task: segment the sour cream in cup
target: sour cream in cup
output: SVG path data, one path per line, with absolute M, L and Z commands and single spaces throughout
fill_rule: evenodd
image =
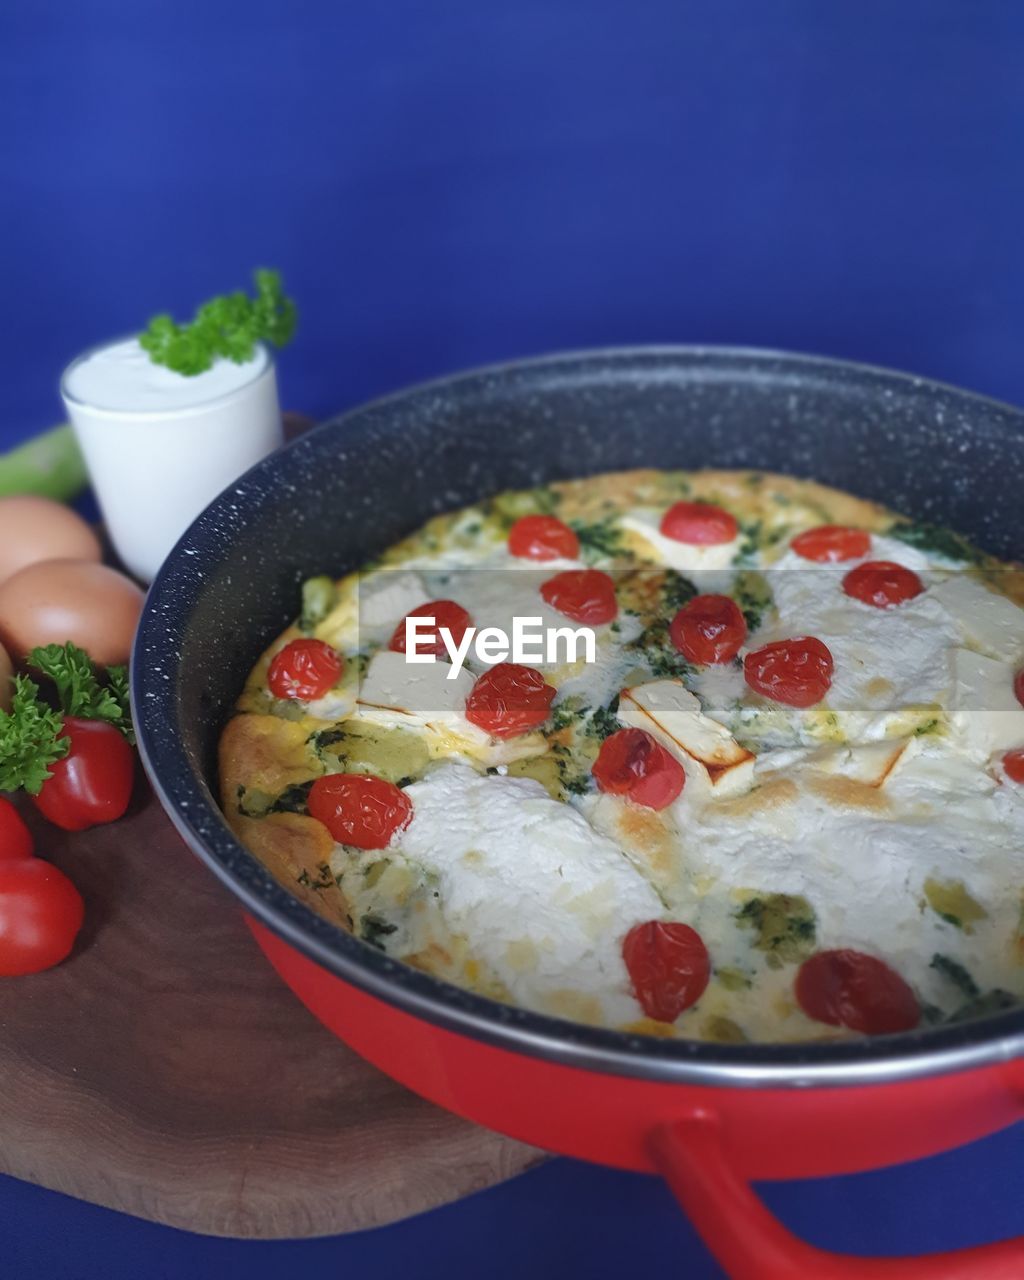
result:
M 205 372 L 188 377 L 152 362 L 135 337 L 88 351 L 64 371 L 60 392 L 86 462 L 111 540 L 125 566 L 139 578 L 149 582 L 174 544 L 198 513 L 224 488 L 283 441 L 273 359 L 267 346 L 259 344 L 252 359 L 240 365 L 220 358 Z

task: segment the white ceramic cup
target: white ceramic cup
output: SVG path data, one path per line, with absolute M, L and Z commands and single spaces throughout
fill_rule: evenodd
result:
M 151 374 L 135 339 L 129 339 L 87 352 L 66 368 L 61 381 L 61 395 L 85 459 L 110 537 L 121 560 L 131 573 L 148 583 L 187 526 L 218 493 L 283 441 L 273 358 L 262 344 L 253 360 L 240 367 L 221 361 L 211 372 L 188 378 L 153 365 Z M 128 376 L 122 376 L 114 361 L 132 364 Z

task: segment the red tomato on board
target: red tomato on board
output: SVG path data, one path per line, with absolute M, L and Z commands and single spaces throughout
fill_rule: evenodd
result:
M 616 617 L 618 609 L 614 583 L 609 575 L 599 570 L 586 569 L 582 570 L 566 570 L 543 583 L 540 592 L 544 600 L 555 609 L 579 624 L 600 625 L 610 622 Z
M 1024 706 L 1024 668 L 1017 673 L 1014 682 L 1014 692 L 1019 702 Z
M 747 626 L 743 615 L 735 601 L 724 595 L 698 595 L 686 603 L 677 613 L 670 624 L 669 633 L 673 644 L 688 661 L 699 664 L 720 664 L 729 662 L 735 657 L 747 636 Z
M 400 788 L 378 776 L 367 774 L 332 774 L 319 777 L 310 788 L 307 804 L 310 816 L 323 823 L 336 842 L 364 849 L 381 849 L 388 846 L 396 832 L 408 825 L 413 813 L 413 804 Z
M 853 527 L 824 525 L 806 531 L 796 536 L 791 543 L 792 549 L 803 558 L 817 563 L 835 563 L 860 558 L 870 553 L 871 539 L 867 531 Z
M 680 542 L 695 545 L 717 545 L 733 541 L 738 535 L 738 523 L 730 513 L 715 505 L 696 502 L 678 502 L 667 510 L 661 520 L 660 531 L 664 536 Z
M 29 829 L 11 801 L 0 796 L 0 861 L 15 860 L 31 857 L 34 851 L 34 843 Z
M 1007 776 L 1015 783 L 1024 784 L 1024 747 L 1008 751 L 1003 758 L 1003 768 Z
M 843 578 L 843 589 L 846 594 L 876 608 L 887 609 L 909 601 L 924 591 L 924 586 L 918 575 L 911 570 L 894 562 L 884 561 L 869 561 L 854 568 Z
M 746 655 L 744 662 L 744 674 L 747 685 L 761 695 L 783 704 L 804 708 L 820 702 L 831 686 L 834 665 L 832 656 L 826 645 L 815 637 L 796 637 L 768 644 Z
M 344 660 L 326 642 L 311 638 L 293 640 L 276 654 L 268 668 L 268 685 L 271 693 L 277 698 L 310 701 L 320 698 L 335 686 L 344 669 Z
M 66 717 L 60 736 L 69 739 L 70 749 L 66 756 L 49 765 L 51 775 L 31 801 L 48 820 L 65 830 L 76 831 L 120 819 L 127 809 L 134 785 L 135 769 L 134 752 L 122 734 L 111 725 L 98 720 Z
M 665 808 L 677 798 L 685 784 L 685 771 L 679 762 L 649 734 L 637 728 L 625 728 L 617 731 L 604 740 L 591 771 L 600 791 L 620 795 L 641 806 L 657 810 Z
M 547 561 L 560 558 L 577 559 L 579 552 L 579 540 L 574 531 L 562 521 L 551 515 L 530 515 L 519 518 L 513 525 L 508 536 L 508 549 L 513 556 L 540 561 Z
M 819 952 L 801 964 L 795 984 L 796 997 L 803 1011 L 815 1020 L 869 1034 L 884 1034 L 910 1030 L 919 1023 L 920 1011 L 916 997 L 904 979 L 879 959 L 854 950 L 842 949 Z
M 448 651 L 440 632 L 443 627 L 451 633 L 451 642 L 457 646 L 461 643 L 467 629 L 472 625 L 469 613 L 460 604 L 450 600 L 436 600 L 424 604 L 411 611 L 397 626 L 390 640 L 389 650 L 402 653 L 407 653 L 406 622 L 407 618 L 434 618 L 434 626 L 420 629 L 416 647 L 416 655 L 440 657 L 446 656 Z
M 70 953 L 84 918 L 84 905 L 81 896 L 68 877 L 55 866 L 35 858 L 0 861 L 0 976 L 15 976 L 36 973 L 56 965 Z
M 652 921 L 634 926 L 624 938 L 623 957 L 637 998 L 647 1016 L 658 1021 L 671 1022 L 700 998 L 707 986 L 710 974 L 710 958 L 700 935 L 683 923 Z
M 547 721 L 556 691 L 536 669 L 519 664 L 504 662 L 495 665 L 479 677 L 467 699 L 465 713 L 467 719 L 493 737 L 504 738 L 526 733 Z

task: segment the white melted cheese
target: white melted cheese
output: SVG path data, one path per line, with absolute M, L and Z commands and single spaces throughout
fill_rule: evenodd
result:
M 930 594 L 950 615 L 964 645 L 994 659 L 1017 666 L 1024 662 L 1024 632 L 1021 625 L 1022 612 L 1012 601 L 998 593 L 969 573 L 957 572 L 935 585 Z
M 449 664 L 440 660 L 411 663 L 405 654 L 383 649 L 372 658 L 358 691 L 357 716 L 388 728 L 398 726 L 420 729 L 435 726 L 460 733 L 468 740 L 483 745 L 489 736 L 465 718 L 466 701 L 475 684 L 475 677 L 464 668 L 456 670 Z
M 691 682 L 709 713 L 730 727 L 746 744 L 762 749 L 821 742 L 871 740 L 928 730 L 966 702 L 978 710 L 1005 709 L 1005 696 L 994 695 L 995 686 L 1012 684 L 1013 654 L 1024 654 L 1024 612 L 964 570 L 951 569 L 946 561 L 934 561 L 896 539 L 873 535 L 870 556 L 836 565 L 816 565 L 788 550 L 761 571 L 772 592 L 775 606 L 741 653 L 792 636 L 812 635 L 824 642 L 835 660 L 832 686 L 823 701 L 808 709 L 797 709 L 755 697 L 746 688 L 739 664 L 699 670 Z M 879 609 L 846 595 L 842 585 L 846 573 L 867 559 L 891 560 L 917 572 L 926 588 L 920 595 L 891 609 Z M 972 673 L 980 688 L 974 693 L 953 660 L 958 648 L 964 645 L 1003 664 Z M 1007 727 L 997 738 L 1001 741 L 1011 730 Z
M 465 766 L 443 765 L 406 790 L 414 809 L 413 819 L 397 841 L 399 852 L 428 873 L 439 895 L 436 901 L 448 932 L 468 938 L 470 951 L 502 984 L 518 1004 L 552 1013 L 562 1013 L 580 997 L 592 1003 L 601 1019 L 617 1025 L 641 1017 L 620 952 L 623 938 L 633 925 L 665 915 L 660 899 L 645 878 L 613 842 L 598 834 L 575 809 L 551 799 L 540 785 L 529 779 L 479 775 Z
M 823 641 L 833 655 L 834 667 L 833 683 L 822 705 L 837 714 L 845 737 L 883 736 L 886 714 L 897 708 L 931 706 L 949 701 L 952 683 L 947 651 L 957 642 L 957 629 L 950 615 L 928 590 L 911 600 L 890 609 L 879 609 L 846 595 L 842 585 L 846 574 L 864 560 L 836 565 L 815 565 L 790 550 L 765 572 L 779 614 L 756 638 L 758 645 L 796 635 L 812 635 Z M 897 541 L 875 536 L 869 559 L 894 561 L 920 574 L 928 585 L 927 562 L 921 554 Z M 795 717 L 814 722 L 820 711 L 809 717 Z
M 740 536 L 728 542 L 710 545 L 699 545 L 681 542 L 663 534 L 659 528 L 665 511 L 642 507 L 622 516 L 619 521 L 620 527 L 638 536 L 651 559 L 659 564 L 684 573 L 703 573 L 725 570 L 732 565 L 740 544 Z M 719 583 L 713 579 L 702 578 L 701 590 L 712 591 L 718 589 Z
M 431 600 L 420 574 L 408 569 L 390 569 L 384 568 L 363 577 L 359 585 L 358 625 L 360 646 L 388 644 L 397 626 L 407 614 L 427 603 Z
M 1015 666 L 966 649 L 954 649 L 950 655 L 954 680 L 953 723 L 961 744 L 970 755 L 979 760 L 987 759 L 997 752 L 1024 745 L 1024 708 L 1018 700 L 1014 690 Z
M 865 803 L 870 784 L 853 803 L 843 803 L 842 793 L 817 790 L 789 769 L 783 775 L 797 783 L 788 797 L 767 797 L 764 804 L 731 811 L 719 804 L 687 809 L 683 798 L 673 807 L 690 874 L 703 879 L 707 894 L 694 920 L 719 964 L 749 964 L 749 934 L 721 914 L 723 890 L 800 895 L 812 905 L 817 919 L 816 944 L 820 949 L 850 947 L 881 956 L 912 984 L 922 998 L 948 1015 L 964 1003 L 964 995 L 931 963 L 937 954 L 963 964 L 982 990 L 1000 988 L 1024 997 L 1024 972 L 1011 951 L 1020 919 L 1021 899 L 1006 886 L 1024 884 L 1024 803 L 942 743 L 931 743 L 904 754 L 877 794 L 878 808 Z M 926 903 L 925 881 L 962 885 L 987 915 L 965 929 L 946 921 Z M 743 1024 L 760 1039 L 778 1037 L 778 1010 L 751 1003 Z M 684 902 L 689 907 L 693 893 L 685 891 Z M 669 907 L 683 905 L 669 896 Z
M 699 788 L 702 798 L 709 794 L 721 796 L 747 790 L 753 781 L 754 756 L 740 746 L 725 727 L 702 712 L 699 700 L 685 688 L 679 679 L 652 681 L 622 690 L 618 714 L 622 724 L 643 730 L 659 741 L 682 765 L 686 774 L 686 784 L 690 789 Z
M 356 690 L 354 685 L 344 685 L 336 687 L 318 699 L 307 702 L 304 707 L 307 714 L 328 722 L 335 722 L 349 717 L 356 710 Z
M 522 734 L 508 739 L 494 739 L 466 717 L 466 703 L 477 679 L 466 667 L 457 670 L 444 660 L 410 663 L 405 654 L 382 649 L 374 655 L 360 684 L 354 713 L 355 719 L 389 728 L 401 727 L 422 734 L 432 756 L 443 757 L 458 754 L 474 758 L 489 767 L 536 755 L 545 749 L 545 741 L 539 733 Z

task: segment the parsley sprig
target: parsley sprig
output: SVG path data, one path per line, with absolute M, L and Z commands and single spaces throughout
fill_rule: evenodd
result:
M 102 720 L 119 729 L 133 746 L 135 739 L 129 708 L 126 666 L 107 667 L 107 684 L 101 683 L 91 660 L 86 652 L 69 641 L 64 645 L 53 644 L 33 649 L 27 657 L 28 664 L 53 682 L 60 707 L 65 716 Z
M 63 721 L 61 714 L 50 707 L 41 699 L 38 686 L 27 676 L 14 677 L 14 690 L 10 712 L 0 711 L 0 791 L 13 791 L 22 787 L 32 795 L 38 794 L 44 782 L 51 776 L 49 766 L 66 755 L 71 747 L 68 739 L 60 737 Z
M 279 347 L 287 344 L 293 336 L 297 319 L 296 304 L 285 295 L 280 273 L 263 269 L 254 271 L 255 297 L 251 298 L 241 291 L 223 295 L 200 305 L 191 323 L 179 326 L 168 313 L 155 316 L 138 341 L 153 361 L 186 376 L 193 376 L 208 370 L 219 356 L 240 364 L 252 358 L 257 341 L 265 341 Z
M 16 676 L 10 711 L 0 711 L 0 792 L 23 789 L 35 796 L 51 774 L 49 766 L 69 754 L 70 741 L 62 735 L 65 716 L 102 720 L 120 731 L 133 746 L 135 741 L 128 700 L 127 669 L 123 666 L 107 667 L 105 684 L 100 678 L 86 652 L 70 642 L 64 645 L 53 644 L 31 650 L 26 663 L 53 682 L 58 708 L 49 705 L 34 680 L 24 675 Z

